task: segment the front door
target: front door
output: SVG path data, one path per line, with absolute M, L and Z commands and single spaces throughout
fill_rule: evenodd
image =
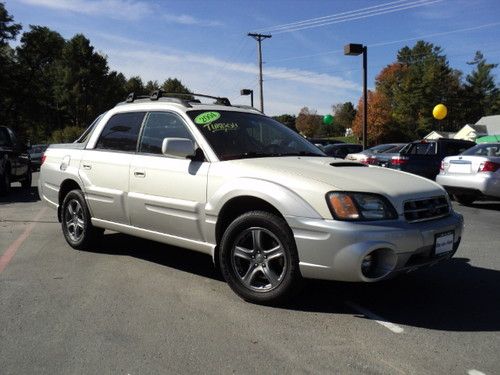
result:
M 204 214 L 203 210 L 206 200 L 206 191 L 209 162 L 197 161 L 164 156 L 161 152 L 161 146 L 164 138 L 170 137 L 194 139 L 183 121 L 177 114 L 168 112 L 152 112 L 147 115 L 139 144 L 138 153 L 132 159 L 130 167 L 130 184 L 128 198 L 128 204 L 130 212 L 131 225 L 150 230 L 193 240 L 203 240 L 201 228 L 201 222 Z

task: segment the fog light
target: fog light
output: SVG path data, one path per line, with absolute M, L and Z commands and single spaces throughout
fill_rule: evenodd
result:
M 376 262 L 375 256 L 372 252 L 363 258 L 361 266 L 362 273 L 366 276 L 370 275 L 375 265 L 375 260 Z

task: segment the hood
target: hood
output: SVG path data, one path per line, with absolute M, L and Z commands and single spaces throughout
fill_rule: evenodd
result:
M 250 177 L 269 180 L 292 189 L 300 193 L 300 189 L 307 189 L 308 194 L 312 190 L 323 197 L 329 191 L 335 190 L 377 193 L 385 196 L 392 202 L 399 213 L 403 211 L 403 201 L 442 195 L 446 195 L 444 189 L 439 185 L 428 179 L 404 172 L 375 166 L 366 166 L 362 164 L 334 158 L 322 157 L 294 157 L 259 158 L 228 161 L 223 163 L 230 163 L 238 169 L 238 174 L 242 177 Z

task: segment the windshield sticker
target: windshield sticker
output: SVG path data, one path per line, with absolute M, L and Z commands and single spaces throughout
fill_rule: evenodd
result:
M 205 123 L 204 128 L 213 133 L 218 132 L 226 132 L 235 130 L 238 128 L 238 124 L 233 122 L 234 123 L 212 123 L 206 124 Z
M 203 125 L 208 124 L 220 118 L 220 113 L 211 111 L 209 112 L 205 112 L 198 115 L 194 120 L 195 124 Z

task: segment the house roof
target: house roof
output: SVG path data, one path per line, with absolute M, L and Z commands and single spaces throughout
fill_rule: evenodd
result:
M 494 115 L 490 116 L 484 116 L 480 119 L 477 121 L 476 125 L 482 125 L 486 126 L 487 130 L 487 134 L 490 135 L 500 134 L 500 115 Z

